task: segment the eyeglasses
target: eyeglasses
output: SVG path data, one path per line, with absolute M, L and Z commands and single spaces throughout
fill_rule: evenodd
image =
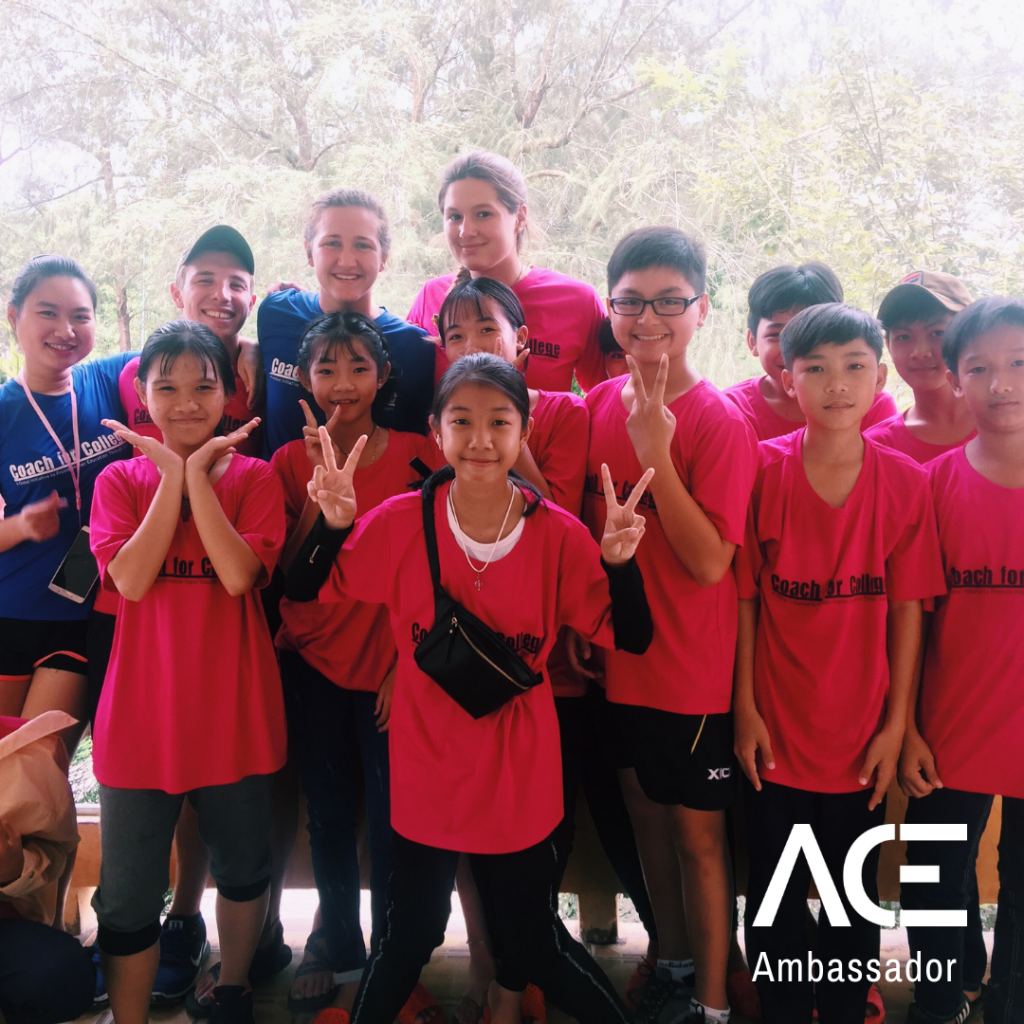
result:
M 647 306 L 651 306 L 655 314 L 659 316 L 674 316 L 683 314 L 694 303 L 703 297 L 703 293 L 688 298 L 672 297 L 661 297 L 649 300 L 631 297 L 618 297 L 609 299 L 609 305 L 615 314 L 631 317 L 640 316 Z

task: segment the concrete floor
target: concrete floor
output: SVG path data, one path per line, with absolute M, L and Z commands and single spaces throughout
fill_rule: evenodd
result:
M 298 964 L 317 902 L 315 890 L 287 890 L 281 910 L 286 942 L 294 949 L 293 965 L 255 993 L 257 1024 L 310 1024 L 311 1016 L 294 1017 L 286 1007 L 287 992 L 295 968 Z M 438 949 L 422 976 L 423 981 L 449 1014 L 455 1008 L 468 978 L 468 954 L 465 942 L 465 928 L 456 899 L 444 945 Z M 641 925 L 620 923 L 620 941 L 616 946 L 593 947 L 592 952 L 621 993 L 636 963 L 644 951 L 646 939 Z M 896 984 L 883 982 L 879 985 L 886 1007 L 886 1020 L 891 1024 L 904 1024 L 912 993 L 910 983 Z M 891 957 L 905 963 L 908 953 L 905 930 L 882 931 L 882 962 Z M 203 904 L 203 912 L 215 952 L 211 962 L 215 962 L 217 943 L 213 890 L 209 890 Z M 152 1021 L 189 1024 L 190 1020 L 183 1007 L 153 1010 Z M 83 940 L 91 941 L 89 933 L 95 926 L 87 903 L 92 891 L 83 891 Z M 81 1017 L 82 1024 L 111 1024 L 111 1014 L 106 1012 Z M 551 1008 L 548 1014 L 549 1024 L 569 1024 L 570 1018 Z M 369 934 L 368 901 L 364 892 L 363 910 L 365 934 Z M 733 1015 L 734 1024 L 746 1024 L 747 1018 Z M 991 932 L 986 937 L 991 948 Z

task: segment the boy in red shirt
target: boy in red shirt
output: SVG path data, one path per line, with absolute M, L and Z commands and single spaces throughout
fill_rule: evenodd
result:
M 899 377 L 913 390 L 914 403 L 906 413 L 897 413 L 865 431 L 877 442 L 905 453 L 921 465 L 974 437 L 974 425 L 965 403 L 955 395 L 947 377 L 941 349 L 943 333 L 954 315 L 972 302 L 971 297 L 961 281 L 954 275 L 930 271 L 915 271 L 907 276 L 883 298 L 878 313 L 885 335 L 887 347 Z
M 784 385 L 808 420 L 805 429 L 761 444 L 746 536 L 736 567 L 740 599 L 734 702 L 737 758 L 751 783 L 745 786 L 751 861 L 746 914 L 746 947 L 766 1024 L 810 1021 L 815 998 L 821 1024 L 860 1024 L 869 986 L 865 965 L 879 954 L 879 929 L 846 906 L 850 927 L 838 927 L 822 913 L 814 955 L 824 963 L 842 962 L 841 977 L 817 980 L 785 973 L 778 962 L 792 958 L 807 963 L 806 904 L 810 874 L 805 858 L 798 859 L 770 928 L 753 924 L 794 824 L 810 823 L 832 877 L 839 879 L 850 844 L 862 833 L 884 821 L 884 794 L 895 773 L 920 641 L 921 601 L 944 591 L 931 499 L 925 472 L 908 458 L 863 438 L 860 425 L 883 384 L 881 331 L 874 318 L 837 302 L 805 309 L 788 323 L 781 336 Z M 865 892 L 877 903 L 877 846 L 864 864 Z M 858 960 L 862 966 L 858 977 L 850 967 Z
M 965 403 L 977 427 L 977 437 L 929 464 L 948 594 L 936 601 L 928 632 L 916 722 L 910 717 L 900 767 L 900 783 L 911 799 L 906 816 L 907 823 L 953 824 L 965 829 L 964 841 L 909 842 L 908 864 L 939 865 L 936 883 L 902 884 L 901 906 L 915 910 L 966 908 L 977 848 L 995 795 L 1002 795 L 1002 827 L 999 845 L 999 903 L 990 983 L 983 1016 L 989 1024 L 1017 1024 L 1024 1019 L 1024 758 L 1024 690 L 1021 685 L 1024 638 L 1020 628 L 1024 604 L 1024 308 L 1020 299 L 993 297 L 977 301 L 955 316 L 944 332 L 942 353 L 955 395 Z M 951 965 L 935 983 L 924 975 L 915 987 L 915 1005 L 908 1020 L 938 1024 L 964 1021 L 972 1009 L 964 990 L 964 928 L 909 927 L 910 948 L 926 962 L 934 958 Z
M 781 332 L 789 321 L 803 309 L 819 304 L 842 302 L 844 297 L 842 285 L 831 269 L 823 263 L 812 261 L 799 266 L 783 265 L 764 272 L 755 279 L 748 293 L 748 325 L 746 341 L 751 353 L 758 358 L 765 374 L 728 387 L 724 392 L 746 416 L 759 441 L 785 435 L 798 429 L 804 424 L 804 416 L 795 398 L 787 392 L 782 383 L 783 362 L 779 341 Z M 897 413 L 893 397 L 880 390 L 861 425 L 866 428 Z
M 626 353 L 631 373 L 597 385 L 586 397 L 592 420 L 583 516 L 596 537 L 604 528 L 605 508 L 600 496 L 600 465 L 608 464 L 617 495 L 628 495 L 646 469 L 654 466 L 656 484 L 643 500 L 647 535 L 639 552 L 655 626 L 653 643 L 643 656 L 607 651 L 604 666 L 607 696 L 628 740 L 620 776 L 635 831 L 658 931 L 658 971 L 645 987 L 636 1019 L 643 1021 L 727 1021 L 726 966 L 731 934 L 732 898 L 724 813 L 732 798 L 731 678 L 735 644 L 736 590 L 730 567 L 740 541 L 754 473 L 754 437 L 737 408 L 687 364 L 689 342 L 707 317 L 706 262 L 702 248 L 676 228 L 650 227 L 632 232 L 619 242 L 608 264 L 609 312 L 616 341 Z

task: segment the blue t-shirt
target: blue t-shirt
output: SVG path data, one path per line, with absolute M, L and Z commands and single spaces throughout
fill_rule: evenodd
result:
M 300 340 L 309 322 L 322 314 L 317 292 L 290 289 L 268 295 L 259 306 L 257 322 L 258 341 L 262 352 L 267 380 L 264 455 L 268 458 L 287 443 L 301 438 L 305 419 L 298 399 L 305 398 L 320 424 L 326 419 L 299 381 L 296 362 Z M 395 393 L 389 405 L 375 418 L 382 426 L 400 431 L 425 433 L 433 397 L 435 348 L 423 330 L 392 314 L 383 308 L 376 322 L 385 336 L 396 381 Z
M 123 416 L 118 384 L 122 368 L 136 353 L 123 353 L 74 366 L 71 370 L 79 424 L 82 511 L 79 519 L 72 476 L 51 436 L 28 401 L 20 383 L 9 379 L 0 390 L 0 491 L 6 504 L 4 515 L 18 514 L 25 505 L 44 499 L 55 489 L 68 505 L 59 512 L 60 532 L 44 542 L 25 541 L 0 554 L 0 617 L 31 620 L 79 620 L 88 618 L 96 588 L 85 603 L 78 604 L 49 590 L 48 585 L 82 525 L 88 524 L 95 479 L 106 465 L 131 455 L 132 449 L 99 421 Z M 70 394 L 56 395 L 33 394 L 34 399 L 69 454 L 73 454 L 74 445 Z

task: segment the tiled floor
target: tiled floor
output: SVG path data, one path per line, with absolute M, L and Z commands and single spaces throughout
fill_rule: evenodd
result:
M 287 989 L 301 953 L 317 901 L 315 890 L 288 890 L 285 895 L 282 910 L 286 942 L 294 949 L 293 965 L 256 993 L 257 1024 L 309 1024 L 310 1016 L 293 1016 L 286 1008 Z M 468 973 L 468 956 L 465 943 L 465 928 L 456 900 L 444 945 L 437 950 L 422 979 L 448 1013 L 455 1007 L 464 989 Z M 619 991 L 623 991 L 627 980 L 644 948 L 644 933 L 639 925 L 622 924 L 620 928 L 620 942 L 615 946 L 593 948 L 593 952 Z M 886 1007 L 888 1024 L 905 1024 L 907 1008 L 913 997 L 909 986 L 882 982 L 880 986 Z M 882 933 L 882 961 L 890 957 L 905 962 L 908 954 L 905 931 L 899 929 Z M 189 1024 L 190 1020 L 182 1007 L 152 1011 L 152 1021 Z M 203 913 L 208 924 L 210 940 L 216 950 L 216 928 L 214 912 L 214 894 L 211 889 L 204 900 Z M 110 1024 L 110 1013 L 82 1017 L 81 1024 Z M 552 1009 L 548 1015 L 549 1024 L 568 1024 L 570 1018 Z M 94 921 L 87 908 L 83 914 L 83 938 L 87 938 Z M 369 934 L 368 905 L 364 894 L 364 931 Z M 733 1016 L 734 1024 L 746 1024 L 746 1018 Z M 82 892 L 83 906 L 87 907 L 88 892 Z M 991 943 L 991 933 L 985 937 Z

